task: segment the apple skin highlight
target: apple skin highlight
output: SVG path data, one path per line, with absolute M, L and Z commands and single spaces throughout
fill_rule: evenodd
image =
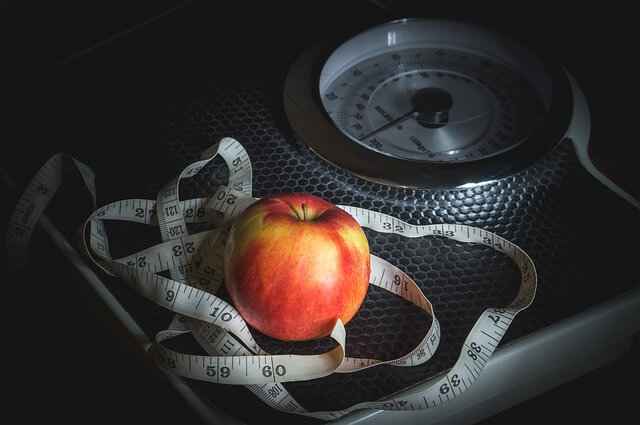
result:
M 266 197 L 249 206 L 234 222 L 224 251 L 224 266 L 225 284 L 235 307 L 250 325 L 261 332 L 274 338 L 290 341 L 310 340 L 328 335 L 339 317 L 345 325 L 358 311 L 367 293 L 370 270 L 369 244 L 361 227 L 348 213 L 320 198 L 308 194 L 288 193 Z

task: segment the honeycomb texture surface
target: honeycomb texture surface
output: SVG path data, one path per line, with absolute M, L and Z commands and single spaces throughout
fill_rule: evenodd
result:
M 225 136 L 234 137 L 245 147 L 252 161 L 254 196 L 262 197 L 279 192 L 308 192 L 336 204 L 356 206 L 389 214 L 412 224 L 454 223 L 475 226 L 491 231 L 521 246 L 532 258 L 538 270 L 539 286 L 534 304 L 517 317 L 501 343 L 506 344 L 629 289 L 619 282 L 594 291 L 580 285 L 603 274 L 588 268 L 594 256 L 617 264 L 628 259 L 611 255 L 606 248 L 595 254 L 585 248 L 594 241 L 602 247 L 619 242 L 614 232 L 596 231 L 605 214 L 614 209 L 619 220 L 638 219 L 623 203 L 585 172 L 577 161 L 571 141 L 564 141 L 532 166 L 502 180 L 467 189 L 417 190 L 394 188 L 368 182 L 336 168 L 316 156 L 292 133 L 260 75 L 232 82 L 227 81 L 204 89 L 169 108 L 162 120 L 163 138 L 148 150 L 156 170 L 121 194 L 130 199 L 131 193 L 154 200 L 161 187 L 181 171 L 184 166 L 198 159 L 202 151 Z M 450 368 L 458 357 L 462 343 L 480 313 L 486 308 L 506 306 L 516 294 L 520 275 L 512 260 L 486 247 L 459 243 L 436 237 L 411 239 L 365 230 L 373 253 L 400 267 L 415 280 L 432 303 L 442 329 L 442 339 L 436 355 L 426 364 L 414 367 L 379 366 L 351 374 L 335 374 L 325 378 L 283 385 L 307 410 L 330 410 L 344 408 L 359 402 L 381 399 Z M 347 327 L 347 355 L 387 360 L 403 355 L 419 342 L 431 323 L 429 315 L 381 289 L 371 287 L 361 309 Z M 191 382 L 198 392 L 213 404 L 250 423 L 315 423 L 312 419 L 275 412 L 242 387 Z M 170 323 L 172 314 L 136 295 L 121 282 L 110 279 L 109 288 L 151 338 Z M 180 183 L 180 199 L 212 195 L 218 185 L 226 183 L 227 169 L 218 157 L 194 177 Z M 109 224 L 112 240 L 120 240 L 122 253 L 143 248 L 160 239 L 156 229 L 143 229 L 144 237 L 133 238 L 122 223 Z M 331 341 L 323 340 L 300 343 L 278 342 L 256 332 L 255 336 L 264 348 L 274 353 L 317 352 L 330 348 Z M 197 352 L 199 348 L 187 341 L 181 346 Z

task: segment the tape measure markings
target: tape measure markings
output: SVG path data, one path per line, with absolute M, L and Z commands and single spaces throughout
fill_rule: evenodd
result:
M 157 216 L 161 234 L 163 240 L 174 239 L 187 232 L 178 197 L 178 186 L 181 178 L 194 176 L 219 153 L 225 162 L 230 172 L 229 179 L 230 184 L 251 191 L 251 166 L 247 165 L 248 157 L 245 150 L 238 142 L 231 138 L 223 138 L 219 143 L 206 150 L 202 155 L 200 160 L 188 165 L 179 175 L 170 182 L 159 192 L 157 200 Z M 210 279 L 206 277 L 192 278 L 188 272 L 186 276 L 180 275 L 180 270 L 174 268 L 170 270 L 170 274 L 173 279 L 177 274 L 182 282 L 203 282 L 205 278 L 209 284 Z M 222 277 L 213 282 L 212 292 L 217 290 Z M 232 196 L 230 191 L 226 193 L 226 197 Z M 168 226 L 173 223 L 178 224 Z
M 407 228 L 411 228 L 412 225 L 407 224 L 384 215 L 375 214 L 367 214 L 369 227 L 373 227 L 377 230 L 388 233 L 405 233 Z M 440 229 L 436 229 L 432 226 L 427 226 L 415 227 L 416 237 L 423 236 L 430 232 L 437 235 L 440 233 L 448 237 L 454 237 L 454 239 L 465 241 L 468 239 L 472 241 L 477 242 L 470 234 L 470 232 L 476 233 L 476 229 L 466 229 L 467 236 L 456 235 L 456 227 L 447 226 L 446 231 L 444 226 L 440 226 Z M 441 387 L 444 388 L 453 388 L 452 394 L 455 395 L 455 387 L 457 383 L 461 382 L 458 374 L 454 374 L 451 378 L 447 377 L 448 383 L 452 387 Z M 484 237 L 483 242 L 492 246 L 496 245 L 495 240 L 489 232 L 481 233 L 479 237 Z M 374 361 L 370 362 L 368 361 L 364 362 L 360 359 L 355 359 L 342 363 L 348 365 L 351 361 L 354 365 L 367 366 L 378 363 Z M 236 214 L 236 208 L 224 204 L 226 197 L 222 196 L 217 200 L 222 201 L 222 205 L 227 213 Z M 384 281 L 384 270 L 379 280 L 385 289 L 389 289 L 393 291 L 394 286 L 390 284 L 389 280 Z M 412 355 L 418 353 L 419 349 L 423 348 L 423 344 L 419 344 L 418 348 L 412 351 L 409 356 L 409 364 L 413 363 Z M 431 355 L 432 353 L 430 345 L 424 344 Z M 437 320 L 434 321 L 433 329 L 438 329 L 437 324 Z M 406 359 L 397 363 L 400 365 L 406 364 Z M 381 407 L 384 408 L 390 408 L 389 403 Z M 188 356 L 181 355 L 180 359 L 189 358 Z M 359 215 L 360 211 L 354 211 L 355 215 Z M 371 218 L 377 219 L 377 225 Z M 400 405 L 397 403 L 392 403 L 396 407 Z M 437 399 L 442 400 L 441 394 Z M 404 283 L 400 287 L 405 287 Z M 500 244 L 496 247 L 501 248 Z M 447 400 L 450 396 L 446 395 Z M 405 282 L 403 279 L 399 282 Z M 177 353 L 175 358 L 178 359 Z M 506 243 L 505 246 L 510 246 Z M 464 227 L 459 228 L 464 229 Z
M 92 218 L 99 218 L 105 220 L 123 220 L 150 225 L 158 226 L 156 204 L 156 200 L 142 199 L 127 199 L 114 202 L 103 206 L 97 210 L 92 214 Z M 210 198 L 196 198 L 187 200 L 180 201 L 180 210 L 185 212 L 184 217 L 186 223 L 192 223 L 213 222 L 221 217 L 220 212 L 211 208 Z
M 366 367 L 369 367 L 380 362 L 374 360 L 366 359 L 351 358 L 345 357 L 343 365 L 345 365 L 344 369 L 360 370 Z M 436 339 L 430 337 L 431 334 L 428 334 L 424 341 L 429 340 L 430 345 L 426 345 L 427 348 L 431 356 L 432 352 L 430 346 L 436 345 Z M 399 359 L 394 362 L 398 365 L 409 365 L 406 361 Z M 405 357 L 411 356 L 416 353 L 418 353 L 422 347 L 420 344 L 414 351 Z M 439 327 L 436 319 L 433 326 L 434 332 L 439 332 Z M 292 397 L 287 404 L 288 407 L 286 411 L 290 411 L 291 406 L 293 406 L 292 401 Z M 418 360 L 421 357 L 425 357 L 422 362 L 427 360 L 425 354 L 418 354 Z M 357 366 L 356 367 L 348 366 L 348 362 L 350 362 Z M 412 360 L 411 359 L 410 363 L 418 363 Z M 376 264 L 376 260 L 374 259 L 372 264 Z M 223 343 L 227 345 L 229 340 Z M 218 344 L 223 344 L 222 340 Z M 380 260 L 378 261 L 384 262 L 384 260 Z M 393 361 L 391 361 L 390 364 L 393 364 Z M 194 336 L 198 335 L 196 332 Z M 395 267 L 388 264 L 392 267 L 396 268 Z M 340 369 L 337 371 L 341 371 Z M 304 411 L 304 409 L 301 410 Z M 438 337 L 439 339 L 439 334 Z M 202 345 L 202 341 L 201 342 Z
M 236 335 L 246 334 L 248 339 L 250 334 L 246 325 L 234 308 L 222 300 L 215 297 L 210 306 L 214 311 L 207 314 L 215 318 L 212 322 L 209 318 L 204 318 L 211 323 L 218 324 L 220 319 L 227 322 L 226 329 L 232 331 Z M 163 300 L 159 300 L 159 304 L 173 311 L 192 311 L 188 316 L 194 318 L 203 319 L 194 314 L 195 309 L 190 307 L 179 307 L 176 305 L 179 299 L 180 293 L 179 288 L 183 285 L 176 282 L 173 282 L 166 301 L 173 301 L 169 304 Z M 372 360 L 363 365 L 361 363 L 361 359 L 349 360 L 353 364 L 360 363 L 359 367 L 350 366 L 348 363 L 343 363 L 348 370 L 352 371 L 357 370 L 377 364 L 385 363 L 378 361 Z M 406 365 L 406 359 L 419 351 L 422 346 L 420 345 L 408 355 L 396 360 L 387 362 L 391 364 Z M 437 325 L 432 324 L 432 328 L 427 334 L 424 340 L 423 344 L 430 340 L 432 345 L 437 340 L 430 338 L 438 329 Z M 412 360 L 416 365 L 427 360 L 426 356 L 423 354 Z M 241 328 L 231 326 L 237 318 L 242 324 Z M 249 345 L 251 345 L 252 340 L 243 340 Z M 374 265 L 376 263 L 376 257 L 372 257 Z M 178 289 L 174 286 L 178 284 Z M 345 369 L 337 369 L 341 371 Z M 377 260 L 383 262 L 383 260 Z
M 94 174 L 89 167 L 67 154 L 63 153 L 57 153 L 47 160 L 30 181 L 19 199 L 15 208 L 9 220 L 8 227 L 5 233 L 5 254 L 12 265 L 22 268 L 26 267 L 27 251 L 29 242 L 36 225 L 44 210 L 55 194 L 62 182 L 64 170 L 62 165 L 64 161 L 69 161 L 79 170 L 84 183 L 91 195 L 94 207 L 96 202 Z
M 226 163 L 230 171 L 229 183 L 234 183 L 239 182 L 243 178 L 238 175 L 238 170 L 232 168 L 239 166 L 243 161 L 239 157 L 243 154 L 248 159 L 243 147 L 233 139 L 229 138 L 223 139 L 211 149 L 202 154 L 201 160 L 188 165 L 180 174 L 161 189 L 158 195 L 156 205 L 157 217 L 162 239 L 163 240 L 175 239 L 188 232 L 182 212 L 178 195 L 178 186 L 181 178 L 194 176 L 196 174 L 217 155 L 221 146 L 225 152 L 231 148 L 238 158 L 232 160 L 227 156 L 221 155 Z M 195 280 L 188 275 L 190 270 L 175 268 L 169 270 L 171 278 L 176 278 L 184 282 L 192 282 Z M 250 167 L 249 172 L 248 179 L 251 180 Z M 214 289 L 218 289 L 216 284 Z
M 476 377 L 472 372 L 470 377 L 472 378 L 463 376 L 462 379 L 458 373 L 454 374 L 450 374 L 445 376 L 446 381 L 441 384 L 439 388 L 438 401 L 443 402 L 442 394 L 445 394 L 445 399 L 449 399 L 448 391 L 452 388 L 451 393 L 455 398 L 456 394 L 456 389 L 458 389 L 458 393 L 463 392 L 462 388 L 457 388 L 462 382 L 467 389 L 467 380 L 470 384 L 475 381 Z M 466 230 L 466 238 L 460 235 L 456 235 L 451 229 L 455 229 L 455 226 L 447 226 L 447 231 L 443 225 L 440 229 L 433 229 L 433 226 L 423 228 L 430 229 L 436 234 L 440 232 L 448 237 L 457 236 L 453 239 L 466 242 L 469 241 L 476 242 L 480 242 L 471 237 L 471 233 L 476 233 L 476 229 L 465 226 L 461 226 L 461 230 Z M 483 238 L 482 242 L 495 248 L 501 251 L 505 251 L 500 244 L 496 244 L 494 235 L 489 232 L 484 232 L 480 231 L 479 235 Z M 388 409 L 393 407 L 406 409 L 407 401 L 405 400 L 395 401 L 392 403 L 386 403 L 381 407 Z M 503 241 L 505 247 L 512 247 L 511 257 L 517 258 L 517 254 L 520 252 L 515 245 L 508 243 L 501 238 L 499 240 Z M 389 228 L 382 221 L 383 230 L 399 231 L 399 228 L 406 230 L 405 226 L 394 227 L 397 225 L 395 225 Z M 479 347 L 481 348 L 483 344 L 478 345 L 474 341 L 466 345 L 470 350 Z M 337 413 L 333 412 L 330 414 L 317 413 L 323 417 L 329 417 L 334 418 L 341 415 Z M 526 272 L 526 268 L 527 262 L 518 261 L 521 271 Z M 479 369 L 477 365 L 473 365 L 478 375 L 484 366 L 485 365 L 481 364 Z M 530 278 L 523 274 L 523 283 L 527 283 Z M 421 235 L 420 228 L 415 227 L 416 235 Z M 422 396 L 425 402 L 424 406 L 428 408 L 428 402 L 426 402 L 426 396 Z M 471 372 L 470 368 L 466 363 L 462 363 L 467 369 Z M 527 292 L 531 295 L 534 295 L 535 290 Z M 356 408 L 365 406 L 361 404 L 354 406 Z M 413 402 L 410 402 L 410 406 L 415 406 Z M 453 235 L 445 233 L 447 232 L 453 232 Z M 266 397 L 263 393 L 261 398 Z M 381 275 L 380 283 L 383 280 Z M 374 219 L 377 214 L 373 214 Z M 318 416 L 315 414 L 310 414 L 313 416 Z M 520 305 L 514 307 L 520 308 Z M 370 403 L 366 404 L 371 407 Z M 436 404 L 434 398 L 433 403 Z M 477 323 L 482 321 L 480 319 Z M 254 391 L 258 393 L 261 391 Z M 491 351 L 489 355 L 493 352 Z M 432 388 L 436 386 L 435 384 Z
M 419 226 L 407 223 L 390 215 L 348 206 L 341 206 L 363 226 L 378 232 L 396 234 L 405 237 L 443 236 L 459 242 L 484 244 L 512 258 L 520 270 L 522 278 L 518 294 L 506 308 L 486 308 L 477 320 L 461 347 L 460 355 L 453 367 L 424 390 L 377 402 L 363 402 L 340 411 L 308 412 L 279 383 L 291 380 L 313 379 L 334 372 L 349 372 L 384 363 L 399 366 L 420 364 L 433 355 L 440 338 L 440 327 L 429 301 L 411 278 L 395 266 L 372 255 L 372 276 L 371 283 L 407 300 L 432 316 L 431 326 L 424 338 L 414 349 L 400 358 L 389 361 L 346 357 L 344 345 L 345 330 L 338 322 L 331 335 L 339 345 L 329 352 L 317 355 L 269 355 L 257 345 L 244 321 L 235 308 L 206 290 L 200 289 L 195 277 L 215 275 L 213 293 L 222 279 L 222 249 L 229 223 L 255 199 L 251 197 L 251 163 L 241 144 L 230 138 L 225 138 L 202 154 L 202 159 L 189 165 L 159 192 L 157 200 L 123 200 L 97 209 L 86 221 L 84 227 L 89 223 L 89 247 L 84 240 L 84 246 L 91 259 L 109 273 L 119 276 L 142 295 L 161 306 L 185 316 L 176 316 L 169 327 L 183 327 L 160 332 L 152 345 L 161 365 L 179 374 L 203 380 L 245 385 L 267 404 L 277 409 L 327 420 L 335 419 L 359 408 L 406 410 L 432 407 L 460 394 L 476 381 L 517 313 L 531 304 L 535 295 L 537 276 L 531 259 L 517 246 L 490 232 L 468 226 L 445 224 Z M 18 203 L 10 222 L 10 229 L 19 234 L 7 242 L 7 248 L 19 257 L 37 220 L 62 181 L 62 159 L 71 157 L 60 154 L 51 158 L 36 175 Z M 158 225 L 163 239 L 162 243 L 116 260 L 110 259 L 108 238 L 102 221 L 110 219 Z M 181 179 L 194 176 L 219 153 L 229 168 L 229 187 L 220 186 L 213 197 L 179 201 L 178 186 Z M 212 356 L 199 356 L 171 351 L 162 345 L 164 341 L 184 333 L 188 330 Z M 187 219 L 191 222 L 216 222 L 219 228 L 190 235 L 186 226 Z M 85 165 L 73 160 L 95 201 L 93 172 Z M 172 280 L 155 273 L 170 269 Z M 26 230 L 14 230 L 20 225 Z M 244 374 L 236 371 L 244 367 Z M 313 373 L 307 373 L 311 364 Z
M 251 346 L 257 346 L 243 319 L 235 309 L 223 300 L 209 293 L 177 281 L 124 264 L 111 261 L 113 273 L 120 277 L 144 297 L 171 311 L 177 312 L 186 316 L 221 326 L 232 332 L 244 343 Z M 200 300 L 190 299 L 194 291 L 207 295 L 206 301 L 213 299 L 204 313 Z M 187 287 L 193 290 L 188 297 L 184 297 Z M 163 291 L 159 293 L 158 286 L 164 286 Z
M 338 346 L 326 353 L 314 355 L 296 355 L 292 354 L 272 355 L 210 356 L 188 355 L 170 350 L 161 345 L 163 340 L 177 335 L 172 331 L 161 331 L 156 338 L 151 349 L 156 352 L 161 365 L 179 375 L 205 381 L 220 383 L 223 377 L 225 384 L 244 385 L 248 382 L 258 383 L 296 381 L 320 378 L 334 372 L 344 357 L 344 343 L 346 334 L 342 323 L 338 321 L 331 334 L 332 338 L 338 342 Z M 220 361 L 231 368 L 214 370 L 209 367 L 203 368 L 193 368 L 189 371 L 190 359 L 200 358 L 203 365 L 211 364 L 215 361 L 219 367 Z M 233 373 L 234 360 L 238 362 L 238 365 L 245 373 Z
M 144 261 L 152 267 L 155 272 L 171 269 L 171 266 L 176 267 L 189 265 L 202 260 L 200 251 L 204 248 L 210 249 L 213 245 L 212 241 L 221 230 L 213 229 L 178 239 L 178 243 L 167 241 L 149 248 L 116 260 L 120 262 L 128 262 L 132 260 L 137 264 L 140 257 L 145 257 Z M 90 243 L 91 247 L 107 259 L 109 251 L 104 248 L 109 244 L 105 236 L 106 232 L 101 220 L 127 220 L 140 222 L 144 219 L 145 224 L 152 224 L 149 220 L 143 218 L 141 213 L 136 215 L 131 208 L 124 210 L 120 207 L 116 213 L 115 207 L 123 203 L 118 202 L 103 207 L 93 215 L 90 222 L 92 227 Z M 209 217 L 220 217 L 208 209 L 208 213 L 197 214 L 192 217 L 193 222 L 204 222 Z M 198 208 L 204 208 L 205 202 L 200 200 L 199 204 Z M 146 204 L 155 204 L 155 201 L 150 201 Z M 99 230 L 93 231 L 94 226 Z M 104 245 L 100 247 L 97 242 Z

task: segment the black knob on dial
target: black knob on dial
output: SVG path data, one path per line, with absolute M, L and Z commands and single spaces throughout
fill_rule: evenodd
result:
M 449 112 L 453 104 L 453 100 L 450 94 L 446 91 L 442 89 L 434 87 L 428 87 L 419 90 L 412 95 L 411 100 L 413 113 L 415 118 L 420 125 L 427 128 L 436 128 L 444 126 L 449 121 Z

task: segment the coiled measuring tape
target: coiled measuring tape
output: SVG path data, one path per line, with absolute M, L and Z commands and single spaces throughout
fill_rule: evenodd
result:
M 464 225 L 443 224 L 431 225 L 413 225 L 386 214 L 349 206 L 339 206 L 352 215 L 361 226 L 382 233 L 392 233 L 409 238 L 436 236 L 452 239 L 459 242 L 483 244 L 510 257 L 521 271 L 520 289 L 509 306 L 486 309 L 477 320 L 465 340 L 459 357 L 452 368 L 423 389 L 385 400 L 359 403 L 341 411 L 308 411 L 295 400 L 281 384 L 285 382 L 314 379 L 334 373 L 348 373 L 383 364 L 406 367 L 422 364 L 434 355 L 440 340 L 440 327 L 431 304 L 411 277 L 390 263 L 372 254 L 370 283 L 412 303 L 424 311 L 426 320 L 431 319 L 431 325 L 422 340 L 410 352 L 390 361 L 346 357 L 344 325 L 338 320 L 331 334 L 337 345 L 326 353 L 307 355 L 288 354 L 271 355 L 259 346 L 242 317 L 232 305 L 215 295 L 223 279 L 223 253 L 226 236 L 235 217 L 256 199 L 252 197 L 252 170 L 249 156 L 240 143 L 232 138 L 225 138 L 202 153 L 200 160 L 189 165 L 161 189 L 156 200 L 130 199 L 111 203 L 95 210 L 83 224 L 78 234 L 79 246 L 85 255 L 108 274 L 120 277 L 142 296 L 177 314 L 167 329 L 157 334 L 150 348 L 159 366 L 185 377 L 220 384 L 244 385 L 275 410 L 331 421 L 357 409 L 414 410 L 434 407 L 460 395 L 476 381 L 516 315 L 533 302 L 537 284 L 536 270 L 530 257 L 516 245 L 488 231 Z M 62 182 L 64 165 L 72 164 L 78 169 L 95 202 L 94 175 L 90 168 L 66 154 L 56 154 L 40 169 L 21 197 L 11 218 L 5 243 L 11 264 L 23 267 L 26 263 L 28 242 L 38 219 Z M 163 242 L 122 258 L 111 258 L 104 220 L 122 220 L 159 227 Z M 182 179 L 194 176 L 219 154 L 229 168 L 229 185 L 219 187 L 213 197 L 179 200 L 178 185 Z M 165 346 L 166 340 L 190 332 L 209 355 L 197 355 L 173 351 Z M 209 223 L 214 229 L 189 234 L 187 223 Z M 169 271 L 170 279 L 159 274 Z

